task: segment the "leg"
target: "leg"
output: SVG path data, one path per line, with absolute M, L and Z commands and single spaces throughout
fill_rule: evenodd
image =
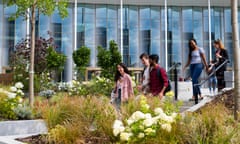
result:
M 195 104 L 199 103 L 198 102 L 198 95 L 200 92 L 200 88 L 198 84 L 197 86 L 199 77 L 201 75 L 202 69 L 202 63 L 198 64 L 191 64 L 190 67 L 192 80 L 193 86 L 193 94 L 195 98 Z
M 225 88 L 224 74 L 224 71 L 217 71 L 216 75 L 217 77 L 217 81 L 218 91 L 220 91 L 224 88 Z
M 215 91 L 217 84 L 217 78 L 215 76 L 213 79 L 213 91 L 215 95 Z
M 208 81 L 209 89 L 210 94 L 211 92 L 211 86 L 212 84 L 211 77 Z

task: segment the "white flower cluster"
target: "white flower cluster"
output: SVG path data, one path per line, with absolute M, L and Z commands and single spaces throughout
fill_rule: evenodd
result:
M 24 94 L 22 90 L 24 86 L 21 82 L 17 82 L 16 84 L 15 82 L 15 85 L 11 87 L 10 86 L 10 91 L 12 92 L 8 93 L 8 97 L 11 98 L 15 98 L 17 96 L 23 97 L 24 95 Z
M 57 87 L 59 91 L 68 91 L 68 90 L 71 86 L 72 85 L 71 82 L 59 82 L 58 84 L 57 82 Z
M 163 108 L 156 108 L 155 107 L 154 112 L 142 113 L 144 112 L 138 111 L 134 112 L 126 121 L 126 126 L 124 126 L 122 121 L 118 120 L 115 121 L 113 125 L 113 132 L 114 136 L 120 136 L 120 140 L 123 141 L 131 141 L 131 139 L 142 139 L 149 136 L 155 136 L 158 129 L 159 128 L 161 128 L 167 132 L 171 132 L 172 126 L 171 124 L 176 121 L 175 120 L 177 115 L 177 113 L 172 113 L 171 115 L 167 115 L 162 109 Z

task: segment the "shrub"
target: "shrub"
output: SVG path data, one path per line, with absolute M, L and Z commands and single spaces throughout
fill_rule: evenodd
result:
M 81 78 L 83 77 L 85 73 L 84 73 L 86 69 L 86 67 L 88 64 L 90 60 L 90 49 L 84 46 L 82 46 L 82 47 L 75 51 L 74 51 L 72 55 L 73 55 L 73 58 L 75 65 L 76 63 L 77 71 L 81 74 L 77 76 L 78 80 L 82 80 Z
M 11 95 L 9 96 L 5 93 L 0 92 L 0 117 L 6 119 L 17 119 L 17 115 L 15 114 L 14 109 L 18 106 L 20 97 L 16 97 L 15 95 Z
M 113 132 L 114 136 L 118 137 L 119 141 L 123 143 L 154 143 L 154 141 L 153 140 L 160 136 L 163 142 L 165 140 L 162 135 L 167 136 L 169 132 L 170 134 L 172 131 L 172 126 L 175 121 L 177 114 L 175 113 L 170 113 L 167 115 L 160 107 L 154 108 L 154 110 L 150 109 L 150 105 L 148 105 L 146 97 L 142 95 L 139 100 L 140 106 L 139 110 L 138 110 L 134 112 L 128 117 L 123 119 L 124 121 L 119 120 L 115 120 L 113 127 Z M 168 138 L 168 142 L 170 142 L 169 140 Z
M 97 57 L 98 59 L 98 63 L 97 61 L 98 66 L 100 66 L 102 71 L 101 72 L 101 76 L 105 77 L 109 79 L 113 79 L 115 72 L 116 74 L 117 67 L 116 69 L 117 64 L 119 64 L 122 60 L 121 55 L 118 49 L 118 47 L 114 40 L 113 39 L 110 43 L 109 50 L 107 50 L 103 48 L 100 46 L 98 48 L 98 53 Z
M 53 143 L 61 143 L 65 144 L 70 143 L 78 143 L 75 141 L 85 141 L 82 143 L 87 143 L 86 141 L 90 140 L 96 143 L 108 143 L 109 141 L 113 141 L 114 138 L 112 132 L 112 127 L 111 127 L 116 116 L 115 110 L 113 108 L 109 103 L 109 100 L 104 98 L 100 98 L 93 96 L 87 97 L 65 97 L 55 105 L 50 107 L 46 107 L 43 113 L 43 116 L 46 121 L 48 126 L 50 130 L 48 137 L 49 141 Z
M 239 125 L 233 119 L 233 117 L 229 112 L 224 105 L 225 104 L 217 103 L 219 104 L 209 105 L 201 110 L 197 113 L 187 115 L 184 119 L 184 122 L 181 129 L 183 130 L 184 135 L 182 138 L 185 144 L 186 143 L 198 143 L 202 144 L 207 143 L 219 144 L 232 143 L 238 143 L 240 139 L 239 136 L 240 132 Z
M 13 110 L 17 117 L 17 118 L 22 120 L 33 119 L 34 116 L 33 115 L 32 109 L 28 106 L 26 105 L 19 105 L 15 108 L 13 109 L 15 110 Z

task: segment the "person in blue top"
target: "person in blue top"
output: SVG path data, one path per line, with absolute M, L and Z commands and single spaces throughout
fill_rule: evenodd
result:
M 205 53 L 203 48 L 198 47 L 197 44 L 196 40 L 192 38 L 192 39 L 189 40 L 189 50 L 188 59 L 186 64 L 183 69 L 184 72 L 187 66 L 188 67 L 190 64 L 190 73 L 192 81 L 193 93 L 195 104 L 199 103 L 198 102 L 198 95 L 200 92 L 200 87 L 196 84 L 198 84 L 198 80 L 201 74 L 203 68 L 205 67 L 205 70 L 208 71 L 208 65 L 206 61 Z

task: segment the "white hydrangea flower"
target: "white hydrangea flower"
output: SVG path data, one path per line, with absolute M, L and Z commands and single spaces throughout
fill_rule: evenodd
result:
M 151 133 L 155 133 L 156 131 L 155 130 L 151 128 L 148 128 L 144 130 L 144 131 L 146 135 L 150 135 Z
M 169 123 L 173 123 L 174 121 L 173 117 L 171 116 L 169 116 L 165 114 L 166 115 L 162 114 L 161 117 L 162 115 L 161 119 L 166 122 Z
M 139 133 L 138 135 L 138 139 L 139 137 L 140 139 L 144 137 L 146 135 L 143 133 Z
M 16 94 L 14 93 L 9 93 L 7 94 L 8 98 L 10 98 L 11 99 L 16 97 Z
M 176 118 L 178 114 L 174 112 L 174 113 L 171 114 L 172 118 L 176 119 L 174 118 Z
M 10 87 L 10 91 L 15 92 L 17 91 L 17 88 L 15 86 L 11 86 L 13 87 Z
M 164 113 L 162 109 L 163 108 L 155 108 L 154 111 L 155 114 L 158 115 Z
M 131 119 L 135 122 L 141 119 L 145 119 L 145 114 L 140 111 L 135 111 L 137 112 L 134 112 L 130 118 Z
M 113 126 L 113 132 L 114 136 L 116 136 L 120 133 L 124 131 L 125 129 L 123 125 L 122 121 L 118 120 L 115 120 Z
M 18 101 L 20 102 L 18 103 L 20 103 L 24 102 L 23 101 L 22 97 L 21 99 L 20 97 Z
M 113 134 L 114 136 L 118 136 L 119 134 L 125 130 L 126 129 L 122 126 L 118 128 L 114 128 L 113 130 Z
M 23 104 L 18 104 L 18 107 L 23 107 Z
M 153 125 L 154 124 L 154 120 L 153 122 L 152 118 L 148 118 L 150 119 L 146 119 L 143 121 L 143 125 L 146 127 L 149 127 Z
M 132 135 L 132 133 L 122 132 L 120 135 L 120 140 L 123 141 L 128 141 Z
M 123 126 L 123 125 L 122 121 L 118 120 L 115 120 L 113 126 L 113 128 L 117 128 L 118 127 Z
M 127 122 L 128 125 L 130 125 L 135 122 L 131 119 L 128 119 Z
M 15 85 L 16 88 L 21 89 L 25 86 L 20 82 L 17 82 Z
M 161 128 L 169 132 L 171 132 L 172 127 L 171 124 L 167 123 L 164 124 L 163 125 L 162 123 Z
M 150 113 L 146 113 L 145 115 L 145 119 L 151 119 L 152 117 Z
M 19 89 L 18 88 L 17 93 L 21 94 L 22 92 L 23 91 Z

